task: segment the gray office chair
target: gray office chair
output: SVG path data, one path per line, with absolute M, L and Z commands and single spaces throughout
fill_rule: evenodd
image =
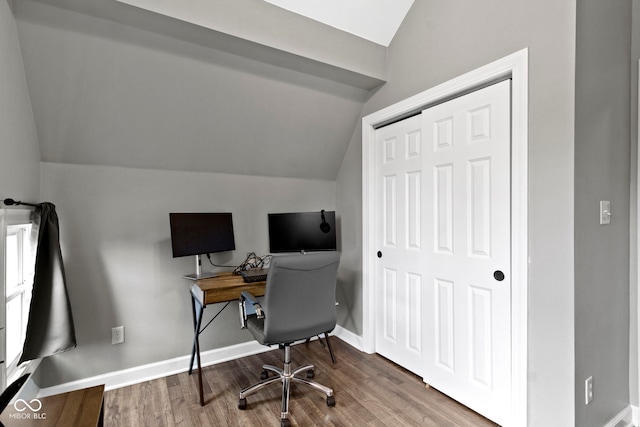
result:
M 323 252 L 319 253 L 273 256 L 267 278 L 264 300 L 260 301 L 247 291 L 243 291 L 240 303 L 240 310 L 242 326 L 247 328 L 258 342 L 264 345 L 278 345 L 284 349 L 284 369 L 264 364 L 260 382 L 244 389 L 239 393 L 238 409 L 245 409 L 247 405 L 246 397 L 271 383 L 282 382 L 282 396 L 281 427 L 289 426 L 288 412 L 289 394 L 291 382 L 306 384 L 326 394 L 327 406 L 335 406 L 335 401 L 332 389 L 310 380 L 314 375 L 314 365 L 307 365 L 291 371 L 290 344 L 332 331 L 336 324 L 335 291 L 340 254 L 336 252 Z M 306 379 L 296 376 L 306 371 Z M 268 371 L 275 372 L 277 376 L 269 377 Z

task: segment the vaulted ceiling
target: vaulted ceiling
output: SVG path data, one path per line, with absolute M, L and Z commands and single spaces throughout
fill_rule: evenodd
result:
M 140 0 L 23 0 L 13 3 L 27 79 L 43 161 L 65 163 L 334 180 L 360 117 L 360 112 L 369 92 L 385 82 L 386 47 L 260 0 L 190 0 L 190 6 L 173 12 L 176 1 L 153 0 L 154 10 L 142 9 Z
M 307 0 L 303 1 L 297 0 L 263 0 L 291 11 L 356 35 L 384 46 L 388 46 L 415 0 Z

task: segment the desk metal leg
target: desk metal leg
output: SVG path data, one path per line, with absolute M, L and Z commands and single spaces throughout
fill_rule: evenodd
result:
M 329 338 L 328 332 L 324 334 L 325 340 L 327 344 L 331 359 L 333 363 L 337 363 L 336 362 L 334 355 Z M 318 336 L 318 340 L 324 349 L 325 346 L 324 341 L 323 343 L 322 338 L 319 334 Z M 311 338 L 307 338 L 305 342 L 307 344 L 310 342 Z
M 196 344 L 197 336 L 199 333 L 199 323 L 202 322 L 198 320 L 202 318 L 203 309 L 197 301 L 193 296 L 191 296 L 192 302 L 192 314 L 193 320 L 194 336 L 192 344 L 192 349 L 189 366 L 188 374 L 191 375 L 193 368 L 194 361 L 196 352 Z
M 190 375 L 191 375 L 192 371 L 195 354 L 196 347 L 195 342 L 196 338 L 195 337 L 197 333 L 197 326 L 196 304 L 195 300 L 193 296 L 191 296 L 192 308 L 192 316 L 193 322 L 194 338 L 192 344 L 192 349 L 189 366 L 188 373 Z
M 196 299 L 192 297 L 194 328 L 194 337 L 189 368 L 189 374 L 191 374 L 194 360 L 194 355 L 197 360 L 199 394 L 201 406 L 204 406 L 202 373 L 200 353 L 199 338 L 200 331 L 204 308 Z
M 335 364 L 336 362 L 333 351 L 331 345 L 329 335 L 327 331 L 324 335 L 325 335 L 325 339 L 328 347 L 331 358 L 333 363 Z
M 198 334 L 197 336 L 196 334 L 196 349 L 197 355 L 198 377 L 199 389 L 200 401 L 200 405 L 204 407 L 203 386 L 202 373 L 201 362 L 200 351 Z M 199 326 L 200 322 L 198 322 Z

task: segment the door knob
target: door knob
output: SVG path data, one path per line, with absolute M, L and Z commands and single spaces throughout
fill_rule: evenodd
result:
M 503 281 L 505 277 L 504 273 L 502 271 L 498 270 L 496 270 L 493 274 L 495 280 L 499 281 Z
M 382 252 L 380 251 L 377 252 L 377 257 L 380 258 L 382 258 Z

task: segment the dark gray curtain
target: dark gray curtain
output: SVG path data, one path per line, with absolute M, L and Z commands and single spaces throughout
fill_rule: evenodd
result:
M 59 240 L 59 224 L 54 204 L 48 203 L 41 203 L 36 207 L 33 232 L 37 237 L 34 284 L 23 352 L 19 362 L 41 358 L 69 350 L 76 346 L 76 339 L 72 313 L 67 291 L 64 267 Z

